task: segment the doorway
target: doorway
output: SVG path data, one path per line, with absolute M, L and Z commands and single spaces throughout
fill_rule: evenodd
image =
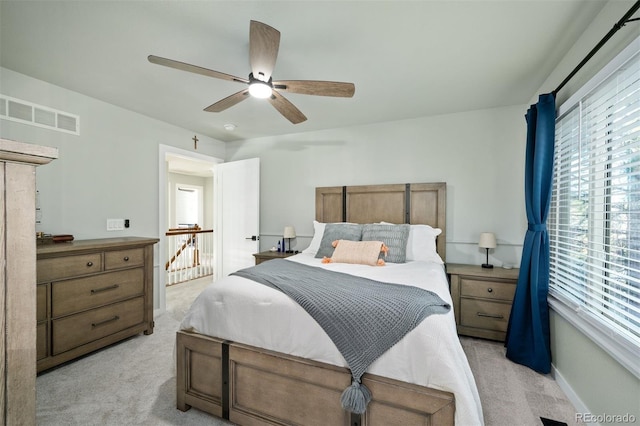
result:
M 164 311 L 166 307 L 166 287 L 167 283 L 166 264 L 170 259 L 168 255 L 168 239 L 166 235 L 168 229 L 173 226 L 172 222 L 175 218 L 175 207 L 172 208 L 172 200 L 176 200 L 176 185 L 171 183 L 177 180 L 185 187 L 194 186 L 202 186 L 202 203 L 203 209 L 201 223 L 197 225 L 202 229 L 211 229 L 213 225 L 213 184 L 206 185 L 206 179 L 212 179 L 214 166 L 225 160 L 201 154 L 166 145 L 159 145 L 159 224 L 158 263 L 157 273 L 153 283 L 157 283 L 154 289 L 154 305 L 160 311 Z M 175 176 L 181 176 L 178 180 Z
M 167 245 L 167 260 L 165 264 L 166 286 L 170 286 L 201 278 L 208 276 L 212 279 L 214 267 L 213 263 L 214 253 L 214 236 L 211 224 L 212 211 L 214 206 L 212 201 L 213 187 L 213 177 L 210 171 L 196 174 L 185 174 L 184 170 L 176 171 L 172 166 L 172 160 L 168 159 L 169 171 L 168 176 L 168 198 L 169 202 L 168 217 L 168 227 L 164 229 Z

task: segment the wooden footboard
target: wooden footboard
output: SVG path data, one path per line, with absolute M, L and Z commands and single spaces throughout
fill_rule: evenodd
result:
M 194 407 L 219 417 L 224 417 L 226 413 L 223 413 L 223 382 L 222 359 L 223 341 L 196 334 L 177 332 L 176 354 L 177 366 L 176 372 L 177 384 L 177 408 L 184 411 Z
M 363 375 L 363 383 L 371 390 L 373 397 L 364 416 L 354 415 L 343 410 L 340 404 L 340 394 L 352 382 L 348 369 L 196 334 L 179 331 L 177 335 L 177 408 L 183 411 L 193 407 L 241 425 L 335 425 L 370 426 L 396 424 L 411 425 L 453 425 L 455 409 L 453 394 L 369 374 Z

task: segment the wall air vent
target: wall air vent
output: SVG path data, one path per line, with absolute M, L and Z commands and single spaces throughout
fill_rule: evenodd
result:
M 77 135 L 79 135 L 79 116 L 70 113 L 57 110 L 15 98 L 0 94 L 0 119 L 4 119 L 21 123 Z

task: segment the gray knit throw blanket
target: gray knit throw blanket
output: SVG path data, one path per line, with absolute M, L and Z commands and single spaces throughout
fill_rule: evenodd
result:
M 429 315 L 447 313 L 451 308 L 436 293 L 416 287 L 398 284 L 391 284 L 280 259 L 275 259 L 233 273 L 281 291 L 294 300 L 311 315 L 332 340 L 347 362 L 353 378 L 352 384 L 342 393 L 341 402 L 344 409 L 359 414 L 364 413 L 372 394 L 361 382 L 361 378 L 370 364 L 399 341 Z

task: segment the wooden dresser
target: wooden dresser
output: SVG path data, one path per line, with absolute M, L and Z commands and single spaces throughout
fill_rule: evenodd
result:
M 36 425 L 35 407 L 36 403 L 36 299 L 35 285 L 36 279 L 35 214 L 36 166 L 46 164 L 58 157 L 58 149 L 0 139 L 0 342 L 0 425 Z
M 42 371 L 139 333 L 149 334 L 153 333 L 153 246 L 159 239 L 132 237 L 113 238 L 77 241 L 37 246 L 37 372 Z
M 504 341 L 507 328 L 519 272 L 519 269 L 506 269 L 498 267 L 487 269 L 477 265 L 447 264 L 447 272 L 450 277 L 451 290 L 458 333 L 464 335 Z

